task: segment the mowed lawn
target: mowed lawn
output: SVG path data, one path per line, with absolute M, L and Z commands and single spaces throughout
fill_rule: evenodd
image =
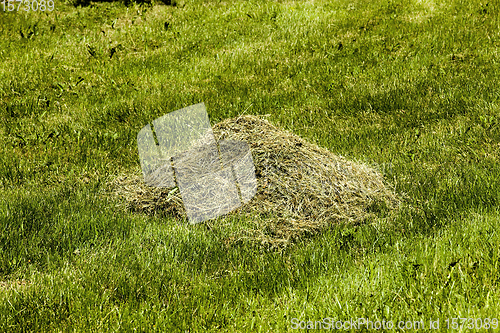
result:
M 83 7 L 56 1 L 52 12 L 4 12 L 0 6 L 0 330 L 7 332 L 129 332 L 187 332 L 284 332 L 307 327 L 326 328 L 328 323 L 372 321 L 349 329 L 375 331 L 377 323 L 392 322 L 396 331 L 400 320 L 409 328 L 429 329 L 429 321 L 439 321 L 441 331 L 454 323 L 453 318 L 472 318 L 462 327 L 492 329 L 500 313 L 500 3 L 496 1 L 379 1 L 219 1 L 179 0 L 175 5 L 95 2 Z M 271 122 L 337 154 L 376 167 L 403 200 L 397 214 L 375 217 L 358 226 L 340 225 L 276 251 L 252 242 L 228 243 L 234 224 L 243 223 L 240 216 L 191 226 L 160 213 L 153 216 L 129 211 L 109 191 L 109 183 L 119 174 L 135 172 L 140 168 L 135 136 L 144 125 L 165 113 L 204 101 L 212 124 L 241 114 L 266 115 Z

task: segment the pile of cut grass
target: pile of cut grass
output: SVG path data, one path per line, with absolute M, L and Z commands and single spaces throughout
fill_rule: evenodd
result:
M 383 176 L 376 170 L 366 165 L 348 160 L 327 150 L 310 143 L 296 135 L 277 128 L 265 119 L 255 116 L 242 116 L 226 120 L 214 126 L 213 131 L 217 140 L 237 140 L 246 142 L 250 147 L 255 167 L 257 182 L 257 194 L 246 204 L 232 214 L 236 213 L 249 215 L 252 227 L 243 229 L 237 239 L 245 238 L 275 247 L 283 247 L 307 234 L 314 234 L 337 223 L 359 224 L 373 216 L 387 213 L 394 210 L 399 204 L 399 199 L 384 181 Z M 171 189 L 148 187 L 144 183 L 139 169 L 134 174 L 122 175 L 114 180 L 114 192 L 123 198 L 127 208 L 152 214 L 160 211 L 176 218 L 186 220 L 186 215 L 178 188 Z

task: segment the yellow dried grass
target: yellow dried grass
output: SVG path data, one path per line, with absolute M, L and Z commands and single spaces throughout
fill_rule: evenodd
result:
M 230 239 L 245 238 L 275 247 L 281 247 L 307 234 L 313 234 L 338 223 L 358 224 L 383 211 L 391 211 L 398 206 L 399 200 L 392 190 L 386 186 L 382 175 L 374 169 L 366 165 L 348 160 L 316 145 L 310 143 L 296 135 L 279 129 L 266 120 L 256 116 L 243 116 L 233 119 L 228 119 L 214 126 L 213 131 L 217 141 L 226 139 L 246 141 L 250 147 L 255 167 L 257 180 L 257 194 L 235 213 L 248 215 L 253 227 L 242 229 L 240 235 Z M 114 182 L 115 193 L 122 197 L 127 208 L 150 213 L 161 211 L 176 218 L 185 218 L 186 215 L 178 189 L 151 188 L 144 184 L 140 170 L 135 173 L 119 177 Z

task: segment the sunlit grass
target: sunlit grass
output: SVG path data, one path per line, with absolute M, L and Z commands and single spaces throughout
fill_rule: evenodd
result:
M 498 50 L 500 39 L 498 4 L 475 1 L 270 1 L 183 1 L 176 6 L 99 3 L 77 8 L 60 2 L 53 13 L 0 13 L 0 146 L 0 326 L 2 331 L 291 331 L 291 319 L 314 320 L 330 317 L 342 320 L 359 317 L 399 321 L 456 317 L 491 318 L 499 314 L 499 289 L 498 214 L 500 177 L 499 78 Z M 212 123 L 242 114 L 268 114 L 271 121 L 341 155 L 369 164 L 381 170 L 398 193 L 406 198 L 398 216 L 375 219 L 362 226 L 340 226 L 301 241 L 279 253 L 249 242 L 228 242 L 240 220 L 188 226 L 166 216 L 148 216 L 123 210 L 106 192 L 108 182 L 118 174 L 139 168 L 135 135 L 144 124 L 168 112 L 204 101 Z

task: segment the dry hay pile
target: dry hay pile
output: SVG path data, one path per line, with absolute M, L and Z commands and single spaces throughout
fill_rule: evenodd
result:
M 258 187 L 257 193 L 249 203 L 240 208 L 238 212 L 250 215 L 249 219 L 252 223 L 252 228 L 243 230 L 239 238 L 248 238 L 273 246 L 285 245 L 303 235 L 317 232 L 333 224 L 342 223 L 356 224 L 381 211 L 390 211 L 398 205 L 398 198 L 384 183 L 382 175 L 372 168 L 365 165 L 347 160 L 313 144 L 293 134 L 279 129 L 264 119 L 254 116 L 242 116 L 234 119 L 228 119 L 214 126 L 213 130 L 217 141 L 227 139 L 244 141 L 249 144 L 255 167 Z M 182 218 L 186 216 L 178 188 L 170 189 L 152 188 L 145 185 L 141 173 L 134 174 L 120 177 L 115 180 L 115 191 L 124 198 L 128 208 L 152 213 L 161 210 L 172 216 Z

